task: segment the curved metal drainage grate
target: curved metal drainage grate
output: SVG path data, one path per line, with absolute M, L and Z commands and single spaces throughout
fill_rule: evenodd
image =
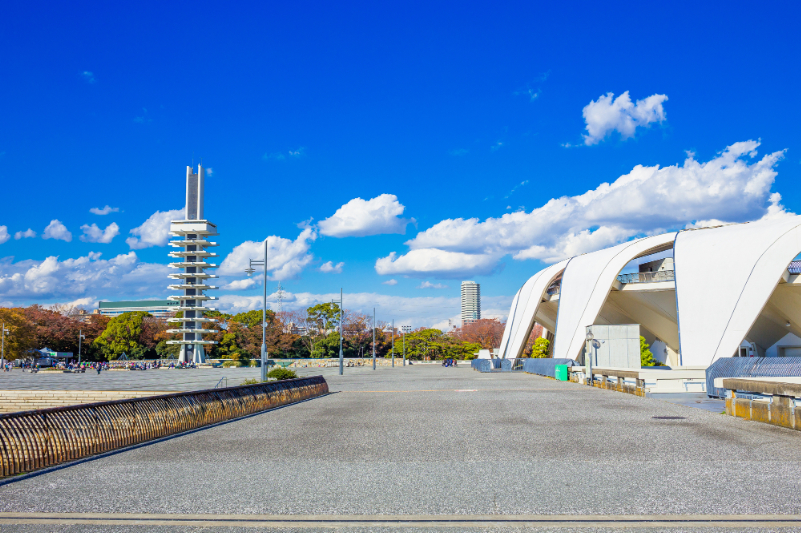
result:
M 687 417 L 677 416 L 653 416 L 652 419 L 665 420 L 685 420 L 686 418 Z

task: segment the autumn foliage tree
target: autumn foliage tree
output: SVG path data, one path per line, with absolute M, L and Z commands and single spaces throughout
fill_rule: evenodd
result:
M 454 335 L 462 341 L 467 342 L 480 344 L 482 348 L 486 349 L 499 348 L 505 327 L 505 323 L 497 319 L 481 319 L 464 325 L 456 330 Z

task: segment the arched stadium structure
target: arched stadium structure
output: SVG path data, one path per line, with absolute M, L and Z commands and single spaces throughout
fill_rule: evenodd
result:
M 791 272 L 787 267 L 801 251 L 801 215 L 777 219 L 681 231 L 637 239 L 608 248 L 570 258 L 547 267 L 530 278 L 514 296 L 499 352 L 502 358 L 516 358 L 522 355 L 534 324 L 538 323 L 556 335 L 552 356 L 582 361 L 586 326 L 612 324 L 639 324 L 641 333 L 651 345 L 659 340 L 664 346 L 665 362 L 672 366 L 707 366 L 718 358 L 735 356 L 744 342 L 750 343 L 757 355 L 765 355 L 767 350 L 790 333 L 801 338 L 801 274 Z M 672 249 L 673 270 L 621 274 L 622 269 L 636 260 L 648 261 L 649 257 L 669 256 Z

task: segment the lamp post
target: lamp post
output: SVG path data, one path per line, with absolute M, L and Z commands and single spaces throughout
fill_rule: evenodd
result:
M 341 288 L 339 301 L 332 300 L 332 303 L 338 303 L 340 311 L 339 316 L 339 375 L 344 375 L 344 366 L 343 343 L 343 308 L 342 303 L 343 297 L 342 288 Z
M 9 330 L 5 328 L 4 322 L 2 325 L 2 329 L 0 329 L 0 338 L 3 340 L 0 340 L 0 366 L 5 366 L 4 353 L 4 340 L 5 336 L 9 334 Z
M 375 341 L 375 331 L 376 327 L 375 308 L 374 309 L 374 316 L 372 331 L 373 338 L 372 347 L 373 369 L 374 370 L 376 370 L 376 362 Z
M 266 318 L 267 274 L 268 252 L 268 239 L 264 240 L 264 260 L 259 260 L 249 259 L 249 266 L 245 271 L 250 277 L 255 271 L 254 266 L 263 265 L 263 307 L 262 330 L 261 361 L 261 377 L 262 381 L 267 381 L 267 370 L 266 366 L 267 362 L 266 337 Z
M 79 343 L 79 354 L 78 352 L 79 358 L 78 363 L 80 366 L 81 362 L 81 354 L 82 340 L 85 339 L 85 335 L 82 334 L 82 330 L 79 329 L 79 333 L 78 337 Z
M 592 361 L 592 357 L 591 348 L 593 344 L 594 336 L 591 329 L 591 326 L 586 326 L 586 337 L 585 360 L 586 370 L 588 377 L 588 385 L 593 386 Z
M 394 326 L 394 320 L 393 318 L 391 328 L 386 328 L 382 331 L 385 333 L 389 332 L 392 336 L 391 344 L 392 348 L 391 347 L 392 359 L 392 367 L 394 368 L 395 364 L 394 363 L 394 331 L 395 333 Z
M 403 364 L 404 368 L 406 365 L 406 361 L 405 340 L 405 334 L 409 332 L 411 327 L 412 326 L 402 325 L 401 328 L 402 336 Z

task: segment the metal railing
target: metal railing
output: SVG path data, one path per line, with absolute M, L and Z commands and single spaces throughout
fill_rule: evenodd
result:
M 635 283 L 646 283 L 668 281 L 675 281 L 675 274 L 674 270 L 664 270 L 662 271 L 621 274 L 617 276 L 617 280 L 624 284 Z
M 729 358 L 720 358 L 706 369 L 706 389 L 708 397 L 725 398 L 726 394 L 726 388 L 718 388 L 714 386 L 714 378 L 765 377 L 801 377 L 801 357 L 731 357 Z
M 218 423 L 319 396 L 328 393 L 328 386 L 322 375 L 291 380 L 122 400 L 5 414 L 0 415 L 0 477 L 15 475 L 75 460 Z

